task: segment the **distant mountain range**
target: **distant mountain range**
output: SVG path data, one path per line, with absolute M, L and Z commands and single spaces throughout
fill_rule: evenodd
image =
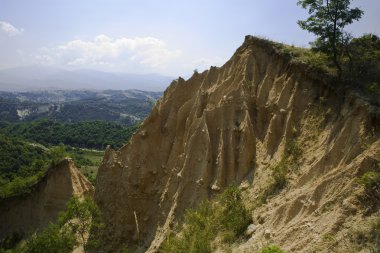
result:
M 95 70 L 86 70 L 88 69 L 70 71 L 57 68 L 38 66 L 27 66 L 1 70 L 0 71 L 0 91 L 27 91 L 53 89 L 91 89 L 104 90 L 106 89 L 121 90 L 133 89 L 155 91 L 164 91 L 166 88 L 174 78 L 155 74 L 134 74 L 111 72 L 103 72 Z
M 16 122 L 23 121 L 31 121 L 44 118 L 60 122 L 74 122 L 100 120 L 120 123 L 124 125 L 131 125 L 147 117 L 153 107 L 155 102 L 162 94 L 162 92 L 152 92 L 136 90 L 106 90 L 102 91 L 88 90 L 46 90 L 42 91 L 18 92 L 0 92 L 0 121 Z

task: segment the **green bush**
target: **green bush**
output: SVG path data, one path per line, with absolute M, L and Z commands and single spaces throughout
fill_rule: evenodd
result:
M 49 150 L 49 153 L 51 161 L 51 166 L 55 166 L 60 162 L 66 157 L 68 156 L 67 151 L 66 153 L 65 147 L 64 145 L 61 145 L 54 147 Z
M 67 203 L 65 212 L 61 213 L 58 222 L 59 226 L 62 227 L 68 228 L 71 234 L 75 235 L 76 241 L 79 244 L 83 246 L 84 252 L 87 252 L 89 248 L 95 248 L 100 242 L 101 233 L 104 226 L 101 218 L 101 214 L 99 209 L 95 202 L 89 198 L 80 199 L 77 197 L 72 197 L 68 203 Z M 97 231 L 96 236 L 94 233 L 87 241 L 87 236 L 93 231 Z
M 372 190 L 380 187 L 380 172 L 374 171 L 370 171 L 368 172 L 367 172 L 360 177 L 359 181 L 364 187 L 366 191 L 372 191 Z
M 277 165 L 272 168 L 272 176 L 274 180 L 274 181 L 271 186 L 272 190 L 271 191 L 272 194 L 274 194 L 282 190 L 286 185 L 287 184 L 286 177 L 288 173 L 288 165 L 286 160 L 282 159 Z
M 72 197 L 66 206 L 66 210 L 60 214 L 57 223 L 51 223 L 44 231 L 32 235 L 21 248 L 21 252 L 30 253 L 39 253 L 43 252 L 50 253 L 64 253 L 72 252 L 74 247 L 79 245 L 83 246 L 84 252 L 87 252 L 90 247 L 94 248 L 99 244 L 99 240 L 103 226 L 100 211 L 96 204 L 90 199 L 86 198 L 82 200 L 76 197 Z M 97 235 L 92 235 L 92 229 L 96 229 Z M 90 239 L 86 239 L 90 233 Z
M 260 253 L 287 253 L 284 251 L 279 247 L 275 245 L 271 246 L 267 246 L 261 249 Z
M 353 38 L 347 46 L 347 53 L 343 59 L 344 65 L 347 71 L 346 76 L 362 84 L 364 83 L 368 83 L 372 81 L 378 81 L 380 77 L 379 68 L 380 70 L 380 39 L 378 36 L 371 34 L 365 34 L 358 38 Z
M 297 161 L 302 155 L 303 151 L 300 146 L 298 142 L 294 139 L 288 141 L 285 146 L 285 158 L 287 159 L 289 158 L 293 160 L 293 161 Z
M 371 221 L 369 225 L 369 229 L 364 229 L 355 230 L 353 234 L 354 236 L 354 242 L 358 244 L 361 248 L 365 248 L 369 250 L 368 252 L 380 252 L 380 218 L 376 218 L 376 219 Z
M 211 252 L 211 242 L 214 238 L 217 230 L 217 226 L 213 208 L 210 201 L 203 201 L 198 207 L 197 209 L 187 211 L 184 217 L 184 223 L 178 228 L 176 232 L 177 236 L 173 233 L 169 234 L 163 244 L 161 252 L 168 253 L 199 253 L 203 252 L 206 253 Z
M 30 237 L 27 241 L 22 252 L 29 253 L 39 253 L 43 252 L 48 253 L 67 253 L 72 252 L 74 247 L 76 244 L 76 240 L 75 236 L 69 229 L 65 227 L 61 227 L 55 224 L 50 224 L 46 230 L 39 234 L 35 234 Z
M 228 187 L 223 193 L 216 198 L 214 202 L 207 201 L 203 201 L 196 209 L 188 210 L 184 216 L 184 222 L 174 232 L 169 234 L 163 244 L 161 250 L 164 253 L 205 253 L 212 252 L 211 242 L 219 235 L 222 236 L 225 242 L 232 242 L 245 231 L 251 220 L 250 216 L 242 201 L 241 191 L 235 187 Z
M 380 247 L 380 218 L 379 218 L 373 222 L 371 226 L 370 236 L 370 240 L 374 243 L 378 244 Z
M 240 189 L 236 187 L 228 187 L 219 197 L 217 200 L 217 220 L 225 231 L 232 231 L 235 238 L 241 235 L 252 221 L 250 215 L 248 211 L 245 207 L 242 200 L 242 194 Z
M 358 180 L 360 184 L 364 187 L 364 195 L 363 197 L 364 203 L 368 204 L 368 210 L 372 210 L 375 211 L 375 210 L 380 204 L 380 165 L 376 164 L 372 169 L 362 175 Z
M 255 202 L 255 207 L 258 207 L 266 203 L 268 198 L 278 193 L 287 186 L 287 175 L 289 170 L 288 159 L 284 156 L 283 156 L 279 163 L 271 168 L 272 172 L 272 180 L 270 183 L 257 198 Z
M 285 54 L 291 56 L 293 61 L 305 63 L 306 64 L 320 70 L 324 72 L 332 72 L 329 61 L 328 57 L 325 53 L 314 50 L 307 48 L 303 48 L 292 46 L 284 45 L 280 45 L 279 48 L 280 52 Z
M 375 94 L 380 95 L 380 84 L 377 82 L 373 82 L 369 84 L 368 87 L 368 91 Z

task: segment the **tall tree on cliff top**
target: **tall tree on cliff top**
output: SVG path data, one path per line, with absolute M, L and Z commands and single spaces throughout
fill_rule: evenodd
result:
M 299 26 L 303 29 L 315 34 L 317 36 L 317 40 L 312 44 L 314 48 L 323 52 L 327 53 L 337 69 L 339 78 L 341 77 L 342 71 L 340 60 L 343 50 L 342 46 L 346 44 L 347 36 L 343 29 L 346 26 L 361 18 L 364 12 L 358 8 L 351 9 L 350 7 L 351 0 L 299 0 L 298 3 L 302 8 L 307 9 L 310 15 L 306 20 L 302 21 L 303 20 L 298 21 Z

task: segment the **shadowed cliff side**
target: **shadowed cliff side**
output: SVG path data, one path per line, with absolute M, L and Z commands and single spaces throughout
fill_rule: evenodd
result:
M 219 68 L 214 67 L 202 73 L 196 73 L 187 81 L 180 78 L 172 83 L 129 143 L 117 151 L 107 149 L 98 173 L 95 198 L 103 213 L 106 223 L 105 241 L 102 251 L 113 252 L 126 244 L 139 246 L 137 251 L 155 252 L 163 241 L 168 230 L 182 215 L 187 208 L 195 206 L 203 199 L 211 197 L 230 184 L 238 185 L 243 181 L 247 182 L 253 195 L 258 196 L 268 180 L 271 166 L 281 159 L 286 144 L 295 139 L 305 139 L 305 150 L 311 154 L 317 149 L 319 155 L 307 161 L 299 179 L 295 180 L 298 187 L 308 184 L 339 166 L 351 164 L 365 149 L 359 143 L 370 130 L 374 137 L 367 143 L 373 150 L 374 159 L 378 158 L 380 114 L 377 109 L 336 87 L 329 77 L 301 63 L 293 62 L 291 58 L 280 53 L 271 43 L 248 35 L 243 44 L 226 64 Z M 313 127 L 318 127 L 321 131 L 315 142 L 306 139 Z
M 51 222 L 55 221 L 59 213 L 65 209 L 67 203 L 72 196 L 93 196 L 94 192 L 94 188 L 88 180 L 81 173 L 75 166 L 74 161 L 68 158 L 49 169 L 47 173 L 36 185 L 32 186 L 31 193 L 13 197 L 3 200 L 0 204 L 0 239 L 15 233 L 26 233 L 45 228 Z

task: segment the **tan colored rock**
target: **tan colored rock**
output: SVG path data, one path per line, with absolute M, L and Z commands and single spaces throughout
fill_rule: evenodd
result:
M 94 188 L 91 184 L 77 168 L 71 159 L 67 158 L 54 167 L 50 168 L 45 176 L 34 186 L 29 194 L 13 197 L 3 200 L 0 204 L 0 238 L 19 232 L 26 233 L 45 228 L 50 222 L 54 222 L 59 212 L 63 211 L 67 203 L 72 196 L 76 196 L 80 197 L 87 196 L 93 196 L 94 192 Z
M 294 165 L 289 173 L 287 187 L 255 212 L 255 216 L 266 217 L 257 222 L 263 225 L 255 231 L 255 240 L 250 240 L 235 248 L 237 252 L 244 252 L 244 248 L 258 251 L 267 237 L 264 228 L 270 232 L 270 241 L 281 245 L 290 252 L 310 252 L 323 233 L 340 231 L 351 218 L 345 214 L 357 213 L 354 207 L 343 205 L 346 211 L 342 212 L 338 204 L 341 198 L 351 198 L 356 175 L 364 159 L 380 160 L 380 114 L 378 109 L 354 96 L 342 93 L 323 75 L 279 52 L 274 44 L 248 35 L 244 43 L 224 66 L 196 74 L 186 81 L 180 78 L 172 83 L 129 143 L 117 151 L 107 149 L 102 164 L 99 168 L 95 198 L 103 213 L 107 224 L 104 244 L 101 249 L 105 252 L 114 252 L 126 244 L 138 245 L 138 252 L 156 252 L 169 230 L 179 219 L 187 208 L 195 206 L 202 200 L 213 196 L 231 184 L 238 185 L 245 179 L 249 184 L 246 198 L 248 206 L 260 195 L 271 180 L 271 167 L 281 159 L 287 142 L 296 138 L 303 152 L 298 164 Z M 138 235 L 134 213 L 137 217 L 139 230 Z M 319 105 L 323 96 L 324 106 Z M 366 138 L 370 131 L 372 138 Z
M 255 224 L 250 224 L 247 228 L 245 232 L 245 236 L 250 236 L 257 230 L 257 226 L 253 225 Z

